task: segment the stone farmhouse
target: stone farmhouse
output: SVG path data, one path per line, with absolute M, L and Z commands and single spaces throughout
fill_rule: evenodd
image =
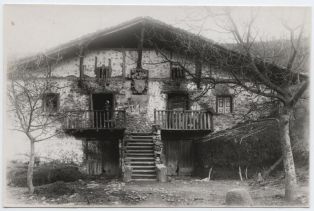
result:
M 105 30 L 92 33 L 50 50 L 44 54 L 52 61 L 49 65 L 49 79 L 55 81 L 63 88 L 45 93 L 42 99 L 43 111 L 53 113 L 62 113 L 66 114 L 61 123 L 64 131 L 67 135 L 75 137 L 84 147 L 84 171 L 91 175 L 104 175 L 110 177 L 123 177 L 125 181 L 136 180 L 165 180 L 165 176 L 188 176 L 195 175 L 195 167 L 197 160 L 194 141 L 215 132 L 230 128 L 239 122 L 239 115 L 247 112 L 249 103 L 254 99 L 250 93 L 239 92 L 222 85 L 209 87 L 204 95 L 205 85 L 200 83 L 200 79 L 208 74 L 224 75 L 217 62 L 212 64 L 203 64 L 192 52 L 188 57 L 175 51 L 172 46 L 168 44 L 165 37 L 176 42 L 180 42 L 180 37 L 192 37 L 195 42 L 199 42 L 222 53 L 229 53 L 227 49 L 209 40 L 147 17 L 140 17 Z M 30 62 L 36 58 L 30 57 L 20 62 Z M 189 73 L 182 65 L 189 68 Z

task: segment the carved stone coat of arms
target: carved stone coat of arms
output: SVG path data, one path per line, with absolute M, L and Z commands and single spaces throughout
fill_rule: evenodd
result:
M 138 95 L 142 95 L 147 94 L 148 84 L 148 71 L 144 69 L 140 69 L 139 68 L 131 70 L 131 77 L 132 81 L 131 82 L 131 86 L 132 94 Z

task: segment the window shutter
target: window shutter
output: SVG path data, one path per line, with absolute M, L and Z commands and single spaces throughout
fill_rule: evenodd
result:
M 219 96 L 221 97 L 217 97 L 216 108 L 217 106 L 217 113 L 223 113 L 221 114 L 227 113 L 231 113 L 233 108 L 232 101 L 232 97 L 230 96 Z
M 224 101 L 222 97 L 218 97 L 220 98 L 217 98 L 218 102 L 218 113 L 224 113 Z
M 231 109 L 230 104 L 231 106 L 230 102 L 231 104 L 230 97 L 225 97 L 225 113 L 230 113 L 231 111 L 230 107 Z

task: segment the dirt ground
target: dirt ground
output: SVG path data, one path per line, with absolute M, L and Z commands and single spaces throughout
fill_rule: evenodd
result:
M 29 195 L 26 188 L 7 186 L 5 201 L 4 205 L 7 207 L 27 207 L 32 206 L 51 207 L 82 207 L 87 206 L 118 207 L 218 207 L 225 206 L 225 198 L 227 191 L 236 188 L 246 188 L 250 193 L 254 202 L 254 206 L 259 207 L 269 206 L 274 207 L 282 206 L 289 207 L 293 206 L 302 207 L 308 207 L 308 182 L 299 183 L 299 196 L 297 201 L 289 204 L 283 200 L 284 191 L 283 180 L 271 180 L 262 184 L 258 184 L 251 180 L 242 182 L 235 180 L 225 180 L 203 181 L 195 179 L 174 179 L 170 182 L 165 183 L 151 182 L 134 182 L 126 183 L 116 180 L 111 180 L 99 179 L 97 180 L 82 180 L 67 183 L 59 182 L 53 184 L 37 187 L 34 195 Z

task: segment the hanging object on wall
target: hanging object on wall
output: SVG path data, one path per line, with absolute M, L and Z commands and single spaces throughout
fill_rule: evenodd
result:
M 141 68 L 131 69 L 131 86 L 132 94 L 137 95 L 143 95 L 147 94 L 148 86 L 148 70 L 146 70 Z

